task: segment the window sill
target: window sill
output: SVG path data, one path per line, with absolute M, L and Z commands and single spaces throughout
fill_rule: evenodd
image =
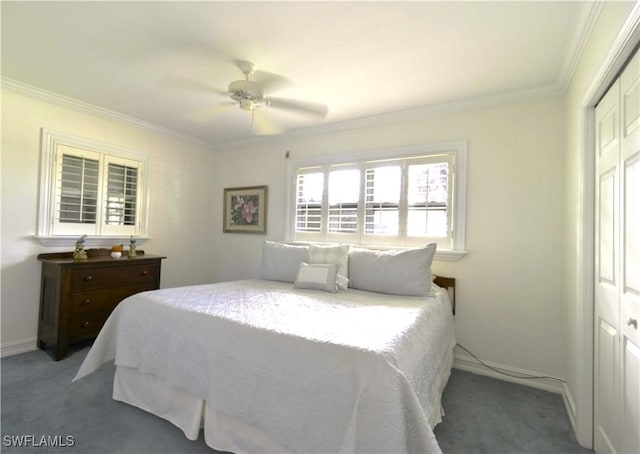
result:
M 128 245 L 130 241 L 130 236 L 105 236 L 97 237 L 87 236 L 85 244 L 85 248 L 96 247 L 105 247 L 120 244 Z M 40 236 L 36 235 L 34 236 L 44 247 L 67 247 L 74 248 L 76 241 L 81 237 L 77 235 L 73 236 Z M 135 236 L 137 246 L 139 246 L 149 239 L 149 237 L 141 237 Z
M 465 250 L 449 250 L 451 249 L 441 250 L 437 249 L 434 258 L 435 261 L 456 262 L 458 261 L 469 252 Z

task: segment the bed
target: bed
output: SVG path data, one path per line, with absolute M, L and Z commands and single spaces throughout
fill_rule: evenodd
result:
M 346 251 L 349 258 L 348 281 L 339 282 L 341 258 L 328 257 L 326 248 L 319 259 L 307 250 L 273 254 L 266 242 L 263 254 L 263 278 L 157 290 L 135 294 L 119 304 L 105 324 L 74 380 L 87 376 L 109 360 L 116 360 L 113 398 L 138 407 L 172 422 L 194 441 L 203 427 L 206 444 L 215 449 L 236 452 L 441 452 L 431 429 L 442 419 L 441 396 L 451 371 L 455 341 L 450 293 L 431 281 L 430 266 L 435 245 L 428 261 L 430 276 L 424 276 L 424 266 L 413 263 L 400 274 L 422 273 L 418 287 L 403 282 L 401 292 L 420 295 L 398 295 L 396 275 L 381 284 L 397 293 L 385 293 L 359 287 L 379 286 L 384 278 L 369 269 L 360 276 L 357 267 L 373 265 L 352 251 Z M 289 245 L 276 244 L 276 249 L 288 249 Z M 455 282 L 439 280 L 451 288 Z

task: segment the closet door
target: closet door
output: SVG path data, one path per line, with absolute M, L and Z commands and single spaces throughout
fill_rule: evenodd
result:
M 594 447 L 597 452 L 640 452 L 640 336 L 638 322 L 640 315 L 640 54 L 636 54 L 596 108 L 596 207 L 594 360 Z
M 608 91 L 596 108 L 596 180 L 595 268 L 594 387 L 594 449 L 598 452 L 615 452 L 619 451 L 620 425 L 620 386 L 619 307 L 619 234 L 619 182 L 620 178 L 619 165 L 620 150 L 619 117 L 619 80 Z
M 620 326 L 622 355 L 621 360 L 621 379 L 622 429 L 621 452 L 640 453 L 640 331 L 638 325 L 640 321 L 640 52 L 636 54 L 620 77 L 621 130 L 620 164 L 621 178 L 621 248 L 620 275 L 621 283 Z

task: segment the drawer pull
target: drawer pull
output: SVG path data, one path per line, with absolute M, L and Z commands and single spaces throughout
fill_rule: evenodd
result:
M 627 322 L 628 327 L 629 326 L 633 326 L 637 331 L 638 327 L 638 322 L 637 320 L 630 317 L 629 318 Z
M 87 299 L 83 301 L 82 300 L 81 305 L 86 305 L 90 304 L 91 300 L 89 299 Z
M 90 281 L 92 280 L 92 276 L 90 275 L 86 276 L 82 279 L 85 281 Z
M 146 276 L 148 273 L 148 271 L 147 270 L 143 270 L 141 273 L 142 276 Z
M 89 326 L 90 325 L 89 321 L 86 321 L 82 323 L 82 327 L 86 327 L 85 328 Z

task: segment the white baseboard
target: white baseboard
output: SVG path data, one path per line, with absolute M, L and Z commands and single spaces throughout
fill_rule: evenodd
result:
M 577 415 L 575 403 L 569 388 L 565 381 L 563 384 L 563 391 L 562 395 L 570 422 L 575 434 L 577 426 L 576 422 L 577 420 Z
M 6 357 L 37 350 L 37 337 L 15 341 L 3 343 L 1 347 L 1 357 Z
M 548 378 L 534 379 L 524 379 L 507 376 L 486 367 L 473 357 L 455 352 L 454 357 L 454 368 L 502 380 L 516 383 L 547 391 L 564 395 L 565 391 L 564 382 Z M 540 376 L 544 374 L 493 363 L 485 361 L 486 364 L 500 371 L 510 374 L 526 377 Z

